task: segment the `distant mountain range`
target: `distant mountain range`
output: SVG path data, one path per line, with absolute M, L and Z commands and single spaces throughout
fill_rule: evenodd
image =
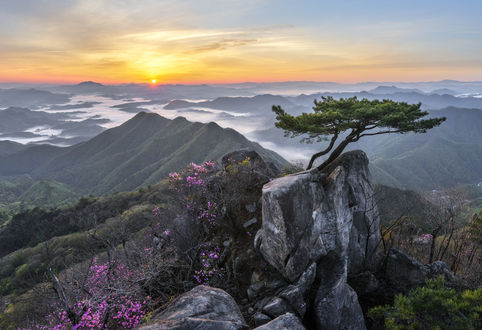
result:
M 168 110 L 195 107 L 204 107 L 212 109 L 225 110 L 244 113 L 249 112 L 259 112 L 270 113 L 272 105 L 280 105 L 285 108 L 296 108 L 298 105 L 292 102 L 287 98 L 277 95 L 266 94 L 264 95 L 257 95 L 253 97 L 220 97 L 209 101 L 193 102 L 181 100 L 175 100 L 166 105 L 164 108 Z
M 390 134 L 363 138 L 358 142 L 348 146 L 347 150 L 362 149 L 369 155 L 371 171 L 375 182 L 399 188 L 419 190 L 424 189 L 438 189 L 463 184 L 474 184 L 482 181 L 482 110 L 476 109 L 464 109 L 451 107 L 446 109 L 430 111 L 430 116 L 447 117 L 446 122 L 424 134 Z M 254 132 L 248 136 L 259 141 L 265 141 L 275 150 L 285 149 L 292 153 L 313 153 L 323 149 L 327 146 L 327 142 L 304 144 L 299 143 L 300 138 L 294 139 L 284 137 L 283 131 L 274 127 Z
M 439 189 L 464 184 L 475 184 L 482 181 L 482 111 L 477 109 L 468 109 L 448 108 L 440 110 L 431 111 L 431 116 L 444 116 L 448 119 L 439 127 L 433 129 L 424 134 L 414 134 L 386 136 L 372 140 L 360 141 L 360 148 L 365 149 L 371 149 L 370 157 L 372 174 L 376 182 L 396 187 L 412 189 Z
M 85 140 L 100 133 L 105 129 L 99 125 L 111 121 L 104 118 L 90 118 L 82 120 L 76 120 L 75 115 L 79 113 L 75 111 L 67 111 L 51 113 L 37 110 L 34 111 L 27 108 L 15 107 L 9 107 L 0 111 L 0 137 L 2 140 L 9 139 L 31 139 L 40 143 L 64 144 L 71 145 Z M 51 135 L 52 130 L 62 132 L 56 136 Z M 50 106 L 53 107 L 61 107 L 59 106 Z
M 190 122 L 181 117 L 170 120 L 153 113 L 142 112 L 120 126 L 105 131 L 89 141 L 65 148 L 46 145 L 21 145 L 6 143 L 0 144 L 0 175 L 7 176 L 28 174 L 37 180 L 52 180 L 62 183 L 74 191 L 83 194 L 102 194 L 136 189 L 141 186 L 155 183 L 167 177 L 168 173 L 183 168 L 192 161 L 198 163 L 208 160 L 219 160 L 225 153 L 238 149 L 245 148 L 254 149 L 266 160 L 271 161 L 280 167 L 288 163 L 274 152 L 265 149 L 256 143 L 250 141 L 233 129 L 224 129 L 214 123 L 203 124 Z
M 337 99 L 357 96 L 359 99 L 366 98 L 370 100 L 383 98 L 387 98 L 394 101 L 403 102 L 414 104 L 421 102 L 424 109 L 440 109 L 448 107 L 473 108 L 482 109 L 482 98 L 470 97 L 458 97 L 447 94 L 427 94 L 420 91 L 399 89 L 401 88 L 391 87 L 378 87 L 372 91 L 350 92 L 330 92 L 310 94 L 309 95 L 303 94 L 296 96 L 283 96 L 267 94 L 250 97 L 221 97 L 213 100 L 196 102 L 180 100 L 174 100 L 164 107 L 171 110 L 194 107 L 201 107 L 242 112 L 252 111 L 257 112 L 261 111 L 266 113 L 270 111 L 273 104 L 280 105 L 285 108 L 296 108 L 309 111 L 313 105 L 314 99 L 319 100 L 324 96 L 331 96 Z
M 53 93 L 49 91 L 42 90 L 31 88 L 14 88 L 12 89 L 0 89 L 0 108 L 5 107 L 26 107 L 35 108 L 35 107 L 47 104 L 61 104 L 70 101 L 71 95 L 63 93 Z
M 114 142 L 104 150 L 104 139 L 114 133 L 109 130 L 99 135 L 105 128 L 119 125 L 133 114 L 141 112 L 157 112 L 169 117 L 184 116 L 196 121 L 215 121 L 226 127 L 236 127 L 251 139 L 291 160 L 306 159 L 313 153 L 323 148 L 323 143 L 299 144 L 296 139 L 285 138 L 282 131 L 274 127 L 275 117 L 271 110 L 272 105 L 280 105 L 292 114 L 311 111 L 313 100 L 326 96 L 377 99 L 384 98 L 411 103 L 422 102 L 422 107 L 435 116 L 445 116 L 449 119 L 440 127 L 430 130 L 427 134 L 387 135 L 363 139 L 350 147 L 365 150 L 370 158 L 373 175 L 377 182 L 402 188 L 419 189 L 431 189 L 482 181 L 481 157 L 482 98 L 473 96 L 482 90 L 482 83 L 450 81 L 418 83 L 383 83 L 369 82 L 351 85 L 319 82 L 250 83 L 223 85 L 168 85 L 150 86 L 146 84 L 106 85 L 90 81 L 74 85 L 50 86 L 48 91 L 20 88 L 0 90 L 0 140 L 8 139 L 39 144 L 45 143 L 72 146 L 67 148 L 0 143 L 0 175 L 28 174 L 37 179 L 54 180 L 65 184 L 79 193 L 102 193 L 130 189 L 152 182 L 160 177 L 154 167 L 164 174 L 196 155 L 193 140 L 198 133 L 203 144 L 210 147 L 217 158 L 223 153 L 203 137 L 222 129 L 223 152 L 249 144 L 239 137 L 224 138 L 230 132 L 212 124 L 181 124 L 184 119 L 166 120 L 153 119 L 156 125 L 142 124 L 133 133 L 124 130 L 132 124 L 126 123 L 113 131 L 120 132 L 115 139 L 126 144 L 136 140 L 137 146 L 124 149 Z M 263 90 L 298 91 L 290 95 L 251 94 Z M 154 140 L 165 145 L 159 149 L 169 155 L 173 149 L 181 155 L 171 158 L 158 154 Z M 2 109 L 2 102 L 32 104 L 32 109 L 14 106 Z M 298 94 L 300 90 L 326 90 L 309 94 Z M 126 141 L 122 134 L 136 138 Z M 102 96 L 92 98 L 92 93 Z M 85 145 L 77 143 L 89 140 Z M 212 125 L 211 129 L 202 127 Z M 142 135 L 144 130 L 149 136 Z

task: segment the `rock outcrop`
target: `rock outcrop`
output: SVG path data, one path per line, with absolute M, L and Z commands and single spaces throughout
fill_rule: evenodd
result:
M 430 264 L 425 265 L 419 262 L 415 259 L 396 249 L 391 249 L 387 257 L 386 264 L 385 274 L 388 286 L 395 294 L 400 293 L 407 294 L 414 288 L 424 285 L 425 281 L 428 279 L 434 278 L 440 275 L 444 276 L 446 285 L 457 287 L 455 277 L 448 267 L 443 261 L 436 261 Z
M 377 250 L 380 240 L 379 219 L 368 169 L 368 159 L 362 151 L 346 152 L 322 171 L 315 169 L 267 181 L 275 172 L 255 152 L 237 151 L 223 157 L 224 170 L 228 171 L 237 164 L 243 164 L 247 157 L 250 161 L 250 167 L 243 167 L 258 184 L 259 189 L 264 182 L 262 193 L 262 224 L 254 239 L 254 252 L 249 240 L 244 241 L 250 246 L 235 245 L 232 237 L 222 242 L 225 249 L 220 260 L 225 260 L 230 252 L 234 258 L 229 266 L 240 287 L 229 292 L 240 299 L 249 324 L 261 330 L 292 329 L 366 329 L 361 300 L 365 312 L 372 306 L 390 302 L 397 293 L 407 294 L 410 290 L 423 284 L 427 279 L 443 274 L 448 284 L 455 283 L 454 276 L 443 262 L 424 265 L 401 252 L 393 249 L 383 258 L 379 257 Z M 222 290 L 200 285 L 179 297 L 141 329 L 249 329 L 248 325 L 234 299 Z M 259 191 L 240 200 L 236 194 L 233 214 L 242 215 L 237 227 L 247 230 L 259 228 L 260 208 Z M 186 231 L 193 230 L 183 218 L 178 218 L 178 226 Z M 166 238 L 158 237 L 158 244 L 163 244 Z M 226 208 L 225 213 L 230 214 L 230 209 Z
M 150 324 L 140 328 L 144 330 L 165 329 L 201 329 L 228 330 L 248 329 L 248 328 L 239 308 L 233 298 L 223 290 L 206 286 L 200 285 L 178 297 L 166 310 L 155 316 Z
M 280 171 L 273 162 L 265 162 L 263 159 L 256 151 L 247 149 L 241 149 L 229 153 L 223 156 L 221 161 L 223 168 L 225 168 L 233 163 L 240 163 L 248 159 L 254 172 L 262 177 L 269 178 L 277 177 L 280 173 Z
M 278 317 L 266 324 L 256 328 L 253 330 L 287 330 L 285 329 L 294 330 L 304 330 L 305 328 L 298 318 L 294 314 L 290 313 L 285 314 Z
M 263 187 L 263 217 L 262 228 L 256 235 L 255 246 L 266 261 L 284 277 L 288 285 L 275 291 L 273 297 L 262 308 L 264 313 L 269 315 L 270 310 L 276 310 L 276 314 L 287 312 L 295 313 L 313 326 L 320 329 L 365 329 L 363 315 L 355 292 L 347 283 L 348 272 L 357 273 L 364 269 L 369 269 L 377 263 L 376 250 L 379 239 L 379 219 L 373 196 L 367 157 L 362 151 L 352 151 L 342 155 L 324 171 L 315 170 L 303 172 L 273 180 Z

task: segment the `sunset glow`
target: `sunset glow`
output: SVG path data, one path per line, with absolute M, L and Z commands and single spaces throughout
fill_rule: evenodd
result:
M 349 82 L 364 81 L 410 81 L 452 79 L 475 80 L 482 78 L 482 45 L 481 24 L 478 18 L 482 5 L 476 1 L 466 1 L 466 5 L 445 1 L 407 1 L 400 3 L 381 1 L 347 1 L 337 5 L 330 1 L 308 1 L 304 2 L 264 0 L 230 1 L 126 1 L 130 6 L 119 5 L 118 1 L 78 1 L 24 1 L 3 3 L 0 15 L 0 81 L 49 82 L 74 82 L 92 80 L 108 83 L 159 81 L 166 83 L 223 83 L 227 82 L 304 80 Z M 358 14 L 363 6 L 364 15 Z

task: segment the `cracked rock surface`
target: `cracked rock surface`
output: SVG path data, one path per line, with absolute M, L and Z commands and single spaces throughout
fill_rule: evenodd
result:
M 245 321 L 238 306 L 232 297 L 223 290 L 202 285 L 200 285 L 185 293 L 179 297 L 164 311 L 155 316 L 150 324 L 140 328 L 145 330 L 162 329 L 212 329 L 216 330 L 233 329 L 248 329 Z
M 379 219 L 371 183 L 367 156 L 361 151 L 352 151 L 342 155 L 323 171 L 317 169 L 275 179 L 263 187 L 263 220 L 261 230 L 257 233 L 256 247 L 267 262 L 277 270 L 290 284 L 276 295 L 266 306 L 272 308 L 275 302 L 276 314 L 282 313 L 281 307 L 286 305 L 285 311 L 293 312 L 317 328 L 324 329 L 365 329 L 363 315 L 356 293 L 347 283 L 347 276 L 349 272 L 357 273 L 364 269 L 369 269 L 377 263 L 376 250 L 379 239 Z

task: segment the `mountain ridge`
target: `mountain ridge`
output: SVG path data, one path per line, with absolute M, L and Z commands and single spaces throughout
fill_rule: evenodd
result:
M 209 160 L 219 160 L 223 155 L 232 150 L 246 148 L 252 149 L 261 154 L 263 158 L 281 167 L 288 162 L 272 151 L 263 148 L 258 144 L 250 141 L 234 130 L 222 128 L 214 122 L 206 124 L 191 122 L 181 117 L 171 120 L 154 113 L 141 112 L 121 125 L 103 132 L 88 141 L 79 143 L 70 147 L 58 147 L 46 145 L 40 145 L 24 148 L 16 152 L 0 157 L 0 175 L 13 175 L 28 174 L 38 180 L 52 180 L 67 185 L 77 193 L 90 194 L 103 194 L 136 189 L 144 185 L 154 183 L 167 177 L 168 173 L 182 168 L 191 162 L 201 162 Z

